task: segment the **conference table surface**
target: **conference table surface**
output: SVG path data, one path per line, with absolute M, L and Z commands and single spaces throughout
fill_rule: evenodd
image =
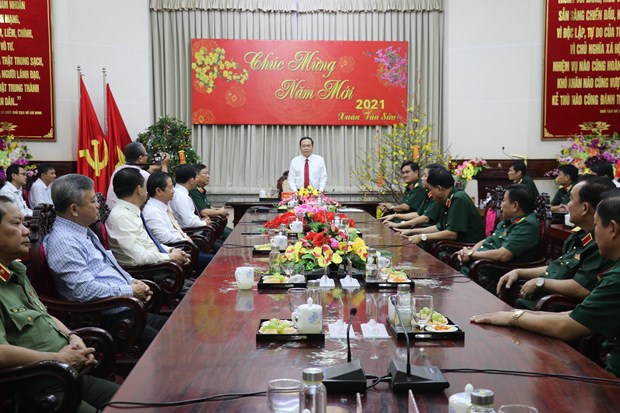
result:
M 246 214 L 119 389 L 113 401 L 170 402 L 219 394 L 266 391 L 268 381 L 279 378 L 301 379 L 302 369 L 313 366 L 326 367 L 346 362 L 346 340 L 326 338 L 324 345 L 285 342 L 257 343 L 256 335 L 260 320 L 273 317 L 290 318 L 286 291 L 241 291 L 236 288 L 233 273 L 237 266 L 246 265 L 267 268 L 266 256 L 253 256 L 251 246 L 267 242 L 262 235 L 241 235 L 256 232 L 262 225 L 255 222 L 275 215 Z M 394 264 L 406 264 L 414 268 L 408 271 L 416 279 L 415 294 L 433 294 L 435 309 L 448 317 L 465 332 L 464 340 L 417 340 L 412 343 L 411 361 L 415 365 L 433 365 L 445 369 L 488 369 L 608 378 L 614 377 L 562 341 L 518 329 L 470 324 L 470 315 L 510 309 L 505 303 L 414 245 L 409 244 L 367 214 L 351 213 L 368 244 L 394 252 Z M 620 410 L 620 387 L 616 384 L 605 384 L 548 377 L 528 377 L 486 372 L 445 372 L 450 388 L 438 394 L 414 394 L 421 412 L 448 412 L 448 396 L 462 391 L 468 382 L 479 388 L 489 388 L 495 392 L 495 405 L 514 403 L 536 406 L 540 412 L 612 412 Z M 386 320 L 388 298 L 394 291 L 366 291 L 362 290 L 346 291 L 343 300 L 346 314 L 351 307 L 359 309 L 352 326 L 357 335 L 352 340 L 353 359 L 360 359 L 366 375 L 385 376 L 391 359 L 406 360 L 405 342 L 392 337 L 385 339 L 364 339 L 359 326 L 373 316 L 379 321 Z M 174 407 L 144 407 L 131 409 L 142 412 L 168 411 L 181 412 L 268 412 L 266 396 L 260 396 Z M 363 412 L 407 412 L 406 394 L 394 394 L 384 381 L 362 395 Z M 356 406 L 354 394 L 328 394 L 329 412 L 355 412 Z M 122 408 L 107 407 L 106 412 L 126 411 Z

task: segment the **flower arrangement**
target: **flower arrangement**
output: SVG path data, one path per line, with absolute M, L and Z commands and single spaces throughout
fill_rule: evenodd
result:
M 296 205 L 300 206 L 304 205 L 310 209 L 315 208 L 318 206 L 325 206 L 328 210 L 333 211 L 340 206 L 340 203 L 315 189 L 311 186 L 300 189 L 289 197 L 279 202 L 278 206 Z
M 311 271 L 319 268 L 323 268 L 331 264 L 340 265 L 345 259 L 350 259 L 352 263 L 353 267 L 361 269 L 365 268 L 365 262 L 367 254 L 367 248 L 365 242 L 353 230 L 346 233 L 336 228 L 332 230 L 326 229 L 320 232 L 311 231 L 302 239 L 287 248 L 282 258 L 283 262 L 288 261 L 292 261 L 297 265 L 303 266 L 306 271 Z
M 609 162 L 615 165 L 620 158 L 620 143 L 618 140 L 618 133 L 614 132 L 610 137 L 606 132 L 611 126 L 605 122 L 588 122 L 579 125 L 581 132 L 568 140 L 568 146 L 563 148 L 557 158 L 560 165 L 571 164 L 577 167 L 581 173 L 589 173 L 591 165 L 601 161 Z
M 31 176 L 35 174 L 36 165 L 29 164 L 29 160 L 33 157 L 29 153 L 26 144 L 15 140 L 14 136 L 11 132 L 15 130 L 17 126 L 8 122 L 0 122 L 0 134 L 4 132 L 8 132 L 7 136 L 0 136 L 0 183 L 6 182 L 7 177 L 4 171 L 13 163 L 23 166 L 26 170 L 29 176 Z
M 460 165 L 452 164 L 451 171 L 456 181 L 458 181 L 466 185 L 470 181 L 481 171 L 485 169 L 490 168 L 485 160 L 479 158 L 475 158 L 467 161 L 463 161 Z
M 406 189 L 402 181 L 400 167 L 404 161 L 411 160 L 423 167 L 430 163 L 436 163 L 442 165 L 448 165 L 451 159 L 448 151 L 443 151 L 440 142 L 432 133 L 432 126 L 427 123 L 420 107 L 416 105 L 407 108 L 407 118 L 396 124 L 378 129 L 374 139 L 376 143 L 376 150 L 368 151 L 363 158 L 358 159 L 358 165 L 352 174 L 358 187 L 361 192 L 377 198 L 382 202 L 398 202 L 402 197 Z M 413 96 L 410 101 L 416 101 Z

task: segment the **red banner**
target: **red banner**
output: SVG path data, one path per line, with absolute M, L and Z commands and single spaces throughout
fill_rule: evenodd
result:
M 408 86 L 408 42 L 344 41 L 288 41 L 192 39 L 192 120 L 194 124 L 276 124 L 299 125 L 382 125 L 395 123 L 406 117 Z
M 52 50 L 50 0 L 0 0 L 0 128 L 5 131 L 10 131 L 16 139 L 54 141 L 53 75 L 52 70 Z
M 579 132 L 579 125 L 588 122 L 604 122 L 609 124 L 610 131 L 620 131 L 620 2 L 610 1 L 558 0 L 547 0 L 545 44 L 543 123 L 543 139 L 564 139 Z

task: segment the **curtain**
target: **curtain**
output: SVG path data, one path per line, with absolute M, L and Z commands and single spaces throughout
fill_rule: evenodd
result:
M 257 39 L 262 40 L 340 40 L 409 41 L 409 94 L 422 108 L 437 137 L 442 137 L 443 53 L 443 0 L 363 0 L 355 1 L 333 0 L 231 0 L 210 1 L 204 0 L 151 0 L 150 7 L 153 69 L 154 113 L 156 118 L 166 115 L 175 117 L 191 125 L 191 38 Z M 288 167 L 291 159 L 299 153 L 299 138 L 310 135 L 315 143 L 315 153 L 324 156 L 329 176 L 327 191 L 342 194 L 358 192 L 353 173 L 370 151 L 377 151 L 375 126 L 205 125 L 194 125 L 191 130 L 194 147 L 210 170 L 211 178 L 209 188 L 211 192 L 233 194 L 257 194 L 260 189 L 268 190 L 275 188 L 277 180 Z

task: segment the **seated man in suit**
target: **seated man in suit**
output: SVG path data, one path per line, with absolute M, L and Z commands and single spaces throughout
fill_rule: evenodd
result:
M 609 178 L 613 182 L 616 187 L 620 187 L 620 183 L 616 180 L 614 178 L 613 165 L 610 163 L 603 160 L 599 160 L 599 161 L 591 165 L 590 167 L 592 175 L 601 176 L 605 176 Z
M 558 175 L 555 180 L 559 187 L 555 195 L 551 201 L 551 212 L 567 212 L 568 210 L 567 205 L 570 200 L 570 192 L 579 179 L 579 170 L 573 165 L 560 165 L 558 168 Z
M 435 168 L 441 168 L 446 169 L 442 166 L 437 164 L 428 164 L 424 169 L 421 176 L 422 186 L 427 193 L 422 203 L 416 212 L 402 213 L 391 214 L 380 218 L 386 226 L 393 228 L 395 231 L 407 234 L 409 229 L 418 226 L 422 227 L 435 225 L 442 211 L 442 205 L 438 204 L 433 198 L 428 188 L 427 180 L 429 171 Z M 397 220 L 403 220 L 398 223 Z
M 505 190 L 501 207 L 503 220 L 499 222 L 494 232 L 487 238 L 479 242 L 471 248 L 462 248 L 458 253 L 459 260 L 462 264 L 460 271 L 465 275 L 469 275 L 470 265 L 474 260 L 485 259 L 503 263 L 510 262 L 526 262 L 535 260 L 541 236 L 541 230 L 540 223 L 534 211 L 534 198 L 529 189 L 524 185 L 509 185 Z M 496 270 L 486 269 L 479 274 L 482 285 L 490 285 L 492 292 L 496 290 L 496 284 L 502 274 Z
M 201 216 L 204 217 L 220 216 L 224 218 L 228 218 L 229 210 L 225 208 L 213 208 L 208 198 L 206 187 L 209 183 L 210 177 L 208 167 L 202 164 L 193 164 L 196 171 L 196 186 L 188 192 Z M 233 229 L 226 227 L 223 232 L 220 238 L 224 240 L 229 236 Z
M 16 164 L 11 164 L 6 170 L 7 179 L 4 185 L 0 190 L 0 194 L 9 198 L 19 209 L 22 214 L 27 217 L 32 217 L 32 209 L 28 208 L 22 192 L 23 188 L 27 181 L 27 174 L 24 168 L 20 165 Z
M 401 167 L 401 174 L 403 181 L 406 185 L 406 189 L 400 202 L 400 204 L 395 205 L 391 203 L 380 203 L 379 208 L 385 213 L 416 212 L 424 200 L 426 195 L 426 193 L 419 178 L 420 167 L 417 163 L 410 161 L 405 161 Z
M 116 296 L 133 296 L 145 302 L 153 295 L 150 289 L 144 282 L 132 278 L 118 263 L 111 252 L 105 249 L 93 231 L 88 227 L 98 220 L 98 205 L 92 178 L 76 174 L 68 174 L 59 178 L 53 186 L 52 195 L 57 217 L 50 232 L 43 241 L 47 260 L 57 292 L 66 300 L 81 302 Z M 146 349 L 168 318 L 150 312 L 147 316 L 147 323 L 140 338 L 140 346 Z M 120 308 L 116 311 L 111 311 L 102 318 L 103 327 L 113 335 L 115 341 L 119 340 L 119 322 L 132 314 L 130 310 Z
M 192 165 L 186 164 L 178 167 L 175 172 L 176 185 L 173 198 L 169 204 L 174 217 L 182 228 L 199 227 L 205 226 L 211 222 L 208 216 L 200 217 L 196 215 L 196 207 L 188 192 L 196 187 L 196 177 L 197 173 L 195 168 Z
M 515 184 L 521 184 L 525 185 L 530 189 L 533 194 L 535 198 L 539 196 L 539 192 L 534 182 L 531 177 L 527 173 L 527 167 L 524 161 L 517 160 L 509 167 L 508 172 L 508 179 L 512 181 Z
M 154 237 L 162 244 L 169 244 L 184 241 L 194 243 L 190 237 L 183 232 L 173 215 L 168 203 L 172 200 L 175 191 L 171 178 L 165 173 L 160 171 L 152 173 L 147 182 L 147 191 L 150 198 L 144 207 L 142 212 L 145 218 L 147 226 L 150 228 Z M 199 252 L 199 256 L 194 269 L 199 276 L 213 258 L 213 255 L 203 252 Z
M 537 300 L 546 295 L 554 293 L 560 294 L 575 298 L 580 300 L 587 296 L 597 283 L 597 275 L 612 264 L 609 260 L 601 257 L 595 241 L 594 224 L 595 211 L 600 200 L 601 193 L 614 188 L 613 184 L 608 178 L 593 176 L 582 181 L 575 185 L 571 192 L 571 199 L 568 204 L 568 209 L 571 221 L 577 226 L 572 234 L 564 243 L 562 256 L 550 262 L 548 266 L 512 270 L 500 278 L 497 287 L 498 295 L 504 286 L 509 289 L 519 279 L 528 280 L 521 289 L 521 296 L 516 303 L 517 308 L 525 308 L 534 309 Z
M 607 270 L 597 275 L 598 281 L 596 286 L 584 300 L 571 311 L 563 312 L 539 312 L 524 310 L 518 310 L 511 312 L 499 312 L 475 316 L 471 317 L 471 322 L 476 323 L 519 328 L 568 341 L 571 341 L 597 333 L 609 340 L 604 344 L 609 353 L 606 369 L 620 378 L 620 198 L 615 190 L 615 195 L 600 202 L 595 215 L 595 223 L 596 242 L 601 255 L 613 262 L 613 266 Z
M 415 244 L 428 241 L 434 242 L 445 240 L 451 240 L 459 242 L 475 243 L 484 238 L 484 230 L 483 223 L 478 210 L 469 196 L 462 190 L 454 188 L 454 177 L 446 169 L 435 168 L 430 171 L 427 180 L 427 184 L 434 200 L 444 207 L 436 225 L 423 228 L 415 228 L 410 231 L 409 241 Z
M 51 185 L 56 178 L 56 174 L 54 166 L 48 163 L 43 163 L 38 165 L 38 179 L 33 182 L 29 194 L 29 199 L 30 207 L 33 208 L 40 204 L 52 204 L 51 191 Z
M 105 224 L 107 231 L 109 246 L 117 260 L 122 266 L 135 266 L 159 263 L 163 261 L 171 261 L 183 266 L 190 264 L 190 256 L 179 248 L 171 248 L 160 244 L 147 227 L 141 212 L 140 207 L 146 202 L 147 196 L 146 183 L 139 171 L 133 168 L 125 168 L 118 171 L 113 180 L 113 184 L 118 200 L 115 206 L 111 211 Z M 185 286 L 181 292 L 182 296 L 191 286 L 191 281 L 185 280 Z M 156 282 L 167 276 L 163 273 Z
M 17 260 L 30 252 L 29 230 L 23 225 L 23 215 L 8 197 L 0 196 L 0 367 L 14 367 L 29 363 L 48 360 L 54 360 L 66 363 L 79 372 L 85 367 L 95 363 L 94 348 L 87 348 L 81 338 L 69 330 L 64 324 L 54 317 L 50 316 L 31 285 L 26 274 L 26 266 Z M 93 412 L 112 399 L 119 385 L 103 379 L 85 375 L 82 379 L 82 402 L 78 410 L 79 413 Z M 58 397 L 62 397 L 60 387 L 55 380 L 31 380 L 19 387 L 17 396 L 22 411 L 35 411 L 34 401 L 42 394 L 55 393 Z

